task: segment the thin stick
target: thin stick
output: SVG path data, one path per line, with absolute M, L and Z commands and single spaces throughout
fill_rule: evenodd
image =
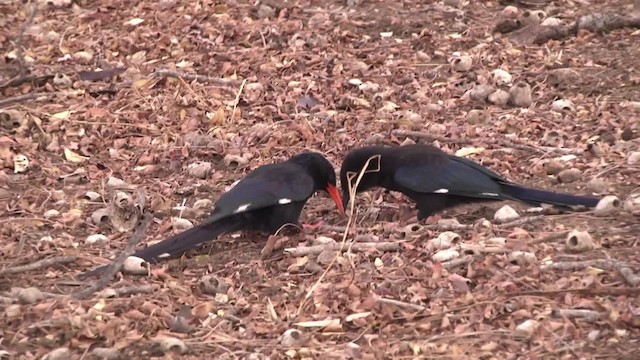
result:
M 26 101 L 31 100 L 37 99 L 41 97 L 48 97 L 52 95 L 48 93 L 27 93 L 27 94 L 15 96 L 0 100 L 0 108 L 6 107 L 14 104 Z
M 81 299 L 85 298 L 106 287 L 107 285 L 122 266 L 127 258 L 134 253 L 135 247 L 142 239 L 146 231 L 153 219 L 153 215 L 148 212 L 143 217 L 142 222 L 139 223 L 135 231 L 129 240 L 125 248 L 111 264 L 106 266 L 100 267 L 86 274 L 85 277 L 95 274 L 101 274 L 100 279 L 90 286 L 73 294 L 73 298 Z
M 26 70 L 26 66 L 24 57 L 23 44 L 24 35 L 27 29 L 33 21 L 37 12 L 37 0 L 32 0 L 31 11 L 29 15 L 21 28 L 19 33 L 16 39 L 17 55 L 17 59 L 20 67 L 20 71 L 19 76 L 25 75 Z
M 427 308 L 423 306 L 410 303 L 403 302 L 398 300 L 380 297 L 376 297 L 375 300 L 377 302 L 394 305 L 400 307 L 406 308 L 418 311 L 423 311 Z
M 507 147 L 542 154 L 552 153 L 563 154 L 582 154 L 584 151 L 580 149 L 560 148 L 543 146 L 535 147 L 527 144 L 519 143 L 504 139 L 492 139 L 492 142 Z M 456 143 L 469 145 L 473 143 L 469 140 L 445 138 L 433 135 L 428 133 L 416 131 L 400 130 L 393 130 L 392 134 L 397 136 L 414 137 L 435 141 L 450 143 Z
M 349 230 L 354 218 L 355 212 L 355 200 L 356 190 L 365 173 L 380 171 L 381 155 L 374 155 L 368 159 L 358 174 L 355 184 L 352 187 L 351 181 L 353 176 L 348 177 L 348 188 L 350 196 L 350 200 L 351 206 L 348 220 L 340 246 L 340 250 L 336 254 L 336 255 L 325 269 L 318 279 L 305 295 L 305 297 L 297 309 L 295 316 L 299 316 L 300 313 L 307 300 L 311 297 L 315 290 L 320 284 L 326 275 L 338 258 L 346 242 Z M 367 171 L 370 162 L 375 159 L 379 160 L 377 169 Z
M 76 262 L 77 258 L 73 256 L 61 256 L 40 260 L 29 264 L 8 268 L 0 270 L 0 276 L 12 274 L 17 274 L 40 269 L 56 265 L 62 264 L 66 264 Z
M 144 285 L 136 285 L 123 287 L 115 289 L 112 289 L 117 297 L 119 297 L 136 294 L 145 293 L 152 293 L 156 288 L 156 286 L 152 284 L 146 284 Z M 110 289 L 106 289 L 103 291 L 107 291 Z
M 231 120 L 233 120 L 240 97 L 245 85 L 247 80 L 245 79 L 244 79 L 236 95 L 236 99 L 235 97 L 232 113 L 230 119 Z
M 361 252 L 371 250 L 376 250 L 386 252 L 396 251 L 400 250 L 400 244 L 396 242 L 349 242 L 345 244 L 337 244 L 337 243 L 318 245 L 305 247 L 289 248 L 284 250 L 293 256 L 300 257 L 310 255 L 319 254 L 326 250 L 333 251 L 342 251 L 343 245 L 347 245 L 352 250 Z
M 153 73 L 153 76 L 160 77 L 160 78 L 167 77 L 182 78 L 189 81 L 197 81 L 222 86 L 233 86 L 237 85 L 240 81 L 230 79 L 216 78 L 203 75 L 195 74 L 186 74 L 175 71 L 169 70 L 158 70 Z

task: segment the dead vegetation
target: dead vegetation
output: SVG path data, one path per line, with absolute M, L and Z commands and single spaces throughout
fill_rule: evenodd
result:
M 636 359 L 640 332 L 638 217 L 640 165 L 640 34 L 633 5 L 629 1 L 516 2 L 517 11 L 488 1 L 357 1 L 229 2 L 172 0 L 128 2 L 60 0 L 45 2 L 0 1 L 0 95 L 0 259 L 0 358 L 30 359 L 93 358 L 100 359 L 164 357 L 233 359 L 328 358 L 450 358 L 454 359 L 579 358 Z M 397 194 L 378 191 L 360 195 L 349 227 L 324 197 L 313 198 L 304 210 L 307 223 L 322 222 L 296 235 L 284 234 L 265 239 L 252 234 L 228 235 L 183 259 L 137 269 L 146 275 L 80 280 L 81 272 L 110 263 L 126 248 L 161 239 L 205 217 L 216 197 L 251 168 L 309 149 L 323 152 L 337 167 L 349 148 L 372 143 L 400 144 L 413 141 L 432 142 L 446 150 L 477 160 L 515 181 L 532 186 L 617 196 L 596 212 L 558 213 L 546 208 L 532 214 L 516 203 L 501 223 L 493 218 L 500 205 L 490 204 L 457 208 L 417 225 L 413 205 Z M 599 20 L 600 28 L 585 26 L 585 19 Z M 145 211 L 155 218 L 138 223 Z

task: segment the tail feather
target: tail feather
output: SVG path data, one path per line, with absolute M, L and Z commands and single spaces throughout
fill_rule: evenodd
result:
M 214 239 L 223 234 L 239 230 L 242 228 L 242 224 L 235 219 L 227 218 L 212 222 L 205 222 L 162 241 L 140 250 L 131 255 L 142 259 L 148 262 L 157 262 L 166 259 L 178 257 L 197 246 Z M 78 278 L 83 279 L 93 276 L 98 276 L 108 269 L 109 265 L 105 265 L 79 275 Z
M 222 234 L 238 230 L 239 224 L 231 219 L 223 219 L 213 223 L 200 224 L 191 228 L 145 248 L 135 252 L 132 256 L 138 257 L 149 262 L 155 261 L 156 262 L 166 259 L 179 257 L 188 251 L 208 241 L 215 239 Z
M 558 193 L 542 190 L 522 187 L 517 185 L 509 184 L 502 184 L 502 190 L 504 195 L 523 202 L 535 205 L 548 204 L 559 206 L 576 206 L 595 207 L 598 203 L 600 199 L 592 197 Z

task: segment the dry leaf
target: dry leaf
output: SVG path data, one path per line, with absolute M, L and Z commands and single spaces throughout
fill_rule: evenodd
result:
M 64 152 L 66 160 L 75 163 L 81 163 L 90 158 L 83 156 L 82 156 L 72 151 L 67 148 L 64 148 Z

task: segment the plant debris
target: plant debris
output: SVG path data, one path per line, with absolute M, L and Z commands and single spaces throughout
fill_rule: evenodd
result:
M 0 1 L 0 200 L 0 358 L 67 359 L 204 358 L 208 359 L 377 358 L 636 358 L 640 333 L 639 191 L 640 164 L 640 1 L 589 2 L 479 1 L 230 1 L 145 0 L 131 3 L 52 1 Z M 153 265 L 128 256 L 138 247 L 161 240 L 204 220 L 214 200 L 250 170 L 306 150 L 322 151 L 338 168 L 349 149 L 368 144 L 404 144 L 429 142 L 448 152 L 476 161 L 521 184 L 571 193 L 597 193 L 605 198 L 596 210 L 568 212 L 550 207 L 529 208 L 524 204 L 487 202 L 456 207 L 416 224 L 414 204 L 395 192 L 374 191 L 354 197 L 354 212 L 347 220 L 333 211 L 327 196 L 314 196 L 305 207 L 301 220 L 311 227 L 267 237 L 261 234 L 228 234 L 180 258 Z M 80 276 L 98 267 L 98 279 Z

